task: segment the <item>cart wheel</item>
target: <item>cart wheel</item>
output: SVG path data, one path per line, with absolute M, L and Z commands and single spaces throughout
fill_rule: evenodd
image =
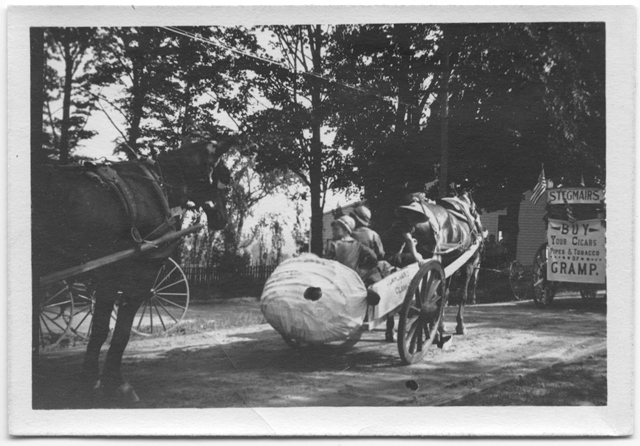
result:
M 89 284 L 82 282 L 75 282 L 70 288 L 73 297 L 74 305 L 73 319 L 70 325 L 70 332 L 83 339 L 88 340 L 90 337 L 92 325 L 92 321 L 95 305 L 95 291 Z M 110 324 L 111 331 L 114 328 L 117 317 L 117 301 L 112 312 Z
M 190 292 L 186 275 L 179 265 L 172 258 L 168 258 L 159 270 L 150 292 L 150 297 L 144 300 L 134 320 L 132 331 L 137 334 L 147 336 L 174 330 L 182 320 L 188 309 Z
M 585 285 L 584 287 L 580 289 L 580 293 L 582 298 L 586 300 L 592 300 L 596 298 L 597 292 L 597 287 L 590 285 Z
M 70 329 L 72 333 L 84 339 L 88 339 L 90 334 L 95 302 L 95 293 L 85 283 L 77 282 L 70 287 L 74 304 L 73 318 L 70 325 Z
M 555 284 L 547 280 L 547 252 L 548 246 L 545 242 L 538 250 L 535 256 L 533 264 L 533 275 L 534 297 L 534 301 L 537 306 L 541 308 L 549 306 L 553 300 L 555 292 Z
M 66 281 L 60 281 L 49 286 L 45 291 L 40 303 L 39 326 L 40 346 L 51 345 L 58 345 L 70 330 L 74 308 L 74 304 L 69 285 Z
M 431 260 L 422 265 L 412 280 L 407 290 L 403 304 L 400 311 L 400 317 L 398 331 L 398 347 L 401 359 L 408 364 L 412 364 L 421 360 L 437 336 L 439 326 L 443 318 L 446 305 L 446 288 L 444 271 L 439 261 Z
M 509 265 L 509 281 L 512 292 L 516 300 L 521 300 L 525 299 L 527 295 L 528 285 L 524 268 L 520 262 L 515 260 Z

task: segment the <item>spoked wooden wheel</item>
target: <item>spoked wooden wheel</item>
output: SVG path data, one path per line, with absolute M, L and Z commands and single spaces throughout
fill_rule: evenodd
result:
M 150 296 L 142 302 L 141 306 L 134 320 L 132 331 L 138 335 L 148 336 L 173 330 L 178 327 L 188 309 L 190 292 L 186 274 L 172 258 L 168 258 L 159 270 L 150 291 Z
M 411 364 L 421 361 L 428 349 L 435 340 L 438 333 L 438 329 L 442 321 L 446 304 L 446 287 L 444 270 L 438 261 L 430 260 L 422 266 L 412 280 L 407 290 L 403 304 L 400 311 L 400 318 L 398 332 L 398 347 L 401 359 L 406 363 Z
M 537 306 L 542 308 L 548 306 L 552 303 L 555 293 L 555 284 L 552 282 L 547 280 L 547 254 L 548 246 L 545 242 L 538 250 L 535 256 L 533 264 L 533 275 L 534 301 Z
M 509 281 L 512 292 L 516 300 L 521 300 L 526 298 L 528 287 L 528 283 L 525 272 L 524 268 L 520 262 L 515 260 L 509 265 Z
M 584 285 L 580 290 L 581 297 L 586 300 L 592 300 L 596 298 L 597 294 L 597 287 L 593 285 Z
M 50 345 L 56 345 L 69 333 L 74 311 L 74 303 L 69 285 L 66 281 L 60 281 L 49 286 L 44 292 L 40 302 L 39 325 L 39 341 L 41 346 Z
M 95 305 L 95 291 L 89 283 L 81 282 L 75 282 L 69 287 L 74 301 L 74 306 L 73 319 L 70 324 L 70 332 L 79 337 L 88 340 L 90 336 L 93 322 L 93 317 Z M 110 324 L 112 330 L 115 325 L 117 317 L 117 304 L 111 314 L 111 319 Z

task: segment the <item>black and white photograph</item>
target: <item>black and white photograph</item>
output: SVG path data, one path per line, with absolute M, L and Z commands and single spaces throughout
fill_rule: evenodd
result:
M 635 88 L 636 10 L 629 6 L 189 6 L 15 6 L 8 9 L 8 433 L 15 436 L 434 437 L 630 436 L 633 432 L 634 317 Z

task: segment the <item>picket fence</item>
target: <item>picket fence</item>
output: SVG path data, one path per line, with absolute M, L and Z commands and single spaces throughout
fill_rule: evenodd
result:
M 244 285 L 258 285 L 262 286 L 278 265 L 273 263 L 271 264 L 261 264 L 245 266 L 234 271 L 225 270 L 215 266 L 213 267 L 188 266 L 183 268 L 190 285 L 197 286 L 202 286 L 221 285 L 233 283 L 241 283 Z

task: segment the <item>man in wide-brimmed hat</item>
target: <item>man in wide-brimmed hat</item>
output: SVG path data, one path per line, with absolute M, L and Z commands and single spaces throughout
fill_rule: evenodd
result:
M 421 261 L 425 258 L 417 249 L 417 243 L 413 236 L 416 225 L 427 223 L 429 221 L 428 210 L 421 202 L 424 198 L 419 194 L 413 194 L 405 199 L 411 201 L 407 204 L 396 207 L 395 215 L 400 218 L 399 227 L 405 241 L 405 245 L 413 261 Z

